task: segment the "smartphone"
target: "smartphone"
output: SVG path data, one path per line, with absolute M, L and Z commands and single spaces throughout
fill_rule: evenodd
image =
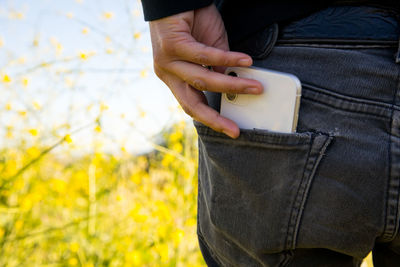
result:
M 260 129 L 278 132 L 289 133 L 296 132 L 301 93 L 301 84 L 298 78 L 294 75 L 267 69 L 252 67 L 245 68 L 243 67 L 231 67 L 226 69 L 225 74 L 237 77 L 247 78 L 257 80 L 262 83 L 264 89 L 263 93 L 259 95 L 239 94 L 223 93 L 221 99 L 220 114 L 234 121 L 241 129 Z

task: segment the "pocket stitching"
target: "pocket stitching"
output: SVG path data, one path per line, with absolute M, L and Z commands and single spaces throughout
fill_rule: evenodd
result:
M 287 234 L 285 242 L 287 249 L 295 249 L 296 247 L 298 231 L 299 231 L 300 223 L 305 207 L 309 193 L 310 188 L 312 184 L 316 171 L 328 147 L 334 139 L 334 136 L 330 134 L 323 143 L 320 148 L 316 149 L 317 150 L 315 155 L 312 155 L 315 159 L 313 160 L 309 160 L 312 153 L 313 145 L 310 145 L 310 149 L 308 153 L 306 163 L 303 172 L 302 178 L 300 182 L 296 196 L 295 201 L 292 207 L 289 221 Z M 291 228 L 293 228 L 293 232 L 289 233 Z M 295 206 L 299 205 L 299 207 Z M 306 173 L 309 172 L 309 174 Z

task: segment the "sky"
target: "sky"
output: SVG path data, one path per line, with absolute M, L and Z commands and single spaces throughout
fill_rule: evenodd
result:
M 11 126 L 15 136 L 30 133 L 32 138 L 41 138 L 42 142 L 50 144 L 56 142 L 58 136 L 70 133 L 75 145 L 84 149 L 90 149 L 93 144 L 93 140 L 101 138 L 106 150 L 115 150 L 122 146 L 129 151 L 140 153 L 151 149 L 152 137 L 173 122 L 188 119 L 179 108 L 170 91 L 153 73 L 151 47 L 148 24 L 144 21 L 140 2 L 136 0 L 13 0 L 0 0 L 0 77 L 3 81 L 0 85 L 0 121 L 3 136 Z M 13 141 L 2 138 L 2 142 L 11 143 Z

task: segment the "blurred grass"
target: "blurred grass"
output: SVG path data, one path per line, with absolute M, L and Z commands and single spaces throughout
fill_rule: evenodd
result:
M 49 152 L 44 155 L 47 149 L 39 144 L 34 146 L 5 149 L 0 152 L 0 266 L 181 266 L 204 266 L 198 247 L 196 238 L 197 150 L 195 144 L 196 136 L 192 128 L 181 122 L 162 135 L 162 145 L 157 145 L 155 151 L 145 155 L 133 156 L 127 153 L 117 156 L 104 153 L 93 153 L 76 157 Z M 62 142 L 58 145 L 69 145 Z

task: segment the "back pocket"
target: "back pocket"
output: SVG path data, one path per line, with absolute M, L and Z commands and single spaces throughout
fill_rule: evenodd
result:
M 263 130 L 242 130 L 239 139 L 232 139 L 199 123 L 194 122 L 199 136 L 199 170 L 198 229 L 201 237 L 217 257 L 235 259 L 237 255 L 245 253 L 252 258 L 261 259 L 263 253 L 275 253 L 295 248 L 297 232 L 311 183 L 316 169 L 333 137 L 328 134 L 316 132 L 292 133 L 288 134 L 271 132 Z

